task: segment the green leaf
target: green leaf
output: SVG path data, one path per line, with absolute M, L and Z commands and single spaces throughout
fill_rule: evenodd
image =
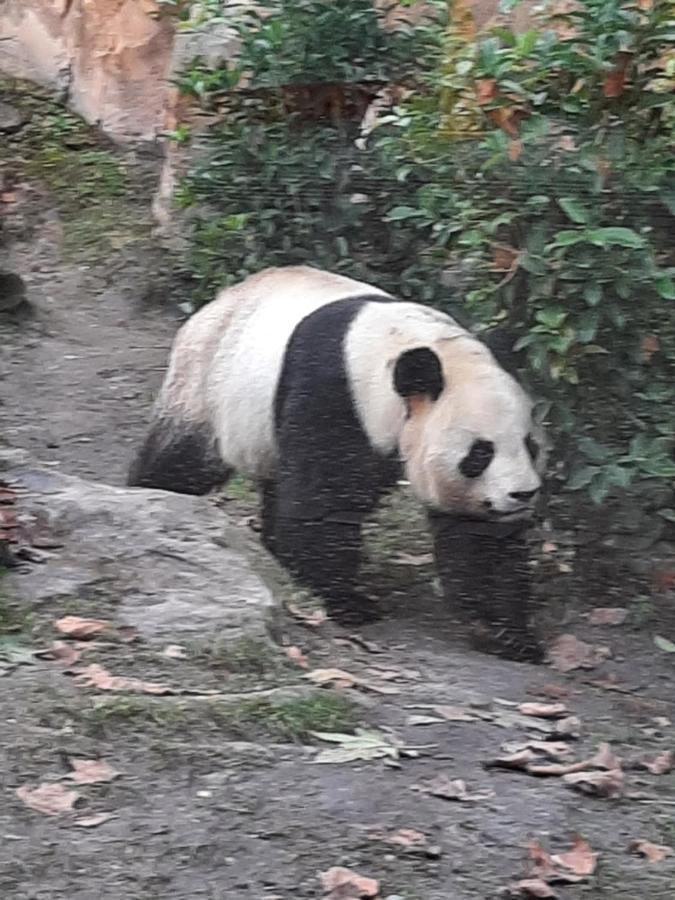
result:
M 589 213 L 577 199 L 569 198 L 559 198 L 558 203 L 570 220 L 576 224 L 588 224 L 590 217 Z
M 605 447 L 593 438 L 589 436 L 582 436 L 577 440 L 577 445 L 582 453 L 593 462 L 597 464 L 602 464 L 606 462 L 610 455 L 610 451 Z
M 657 511 L 657 514 L 662 518 L 669 522 L 675 524 L 675 509 L 669 508 L 664 508 Z
M 658 293 L 663 299 L 675 299 L 675 281 L 668 275 L 664 275 L 657 278 L 655 282 L 655 286 Z
M 587 466 L 576 468 L 565 484 L 566 489 L 572 491 L 581 490 L 589 485 L 599 470 L 595 467 Z
M 585 231 L 579 231 L 565 230 L 557 233 L 553 243 L 554 246 L 562 247 L 571 246 L 579 243 L 586 242 L 589 240 L 588 236 Z
M 656 635 L 654 638 L 654 642 L 657 647 L 661 650 L 667 653 L 675 653 L 675 643 L 663 637 Z
M 559 307 L 552 307 L 550 308 L 538 310 L 535 315 L 535 319 L 542 324 L 550 328 L 559 328 L 563 323 L 567 316 L 567 311 Z
M 390 210 L 385 217 L 385 221 L 393 222 L 396 221 L 403 221 L 407 219 L 418 217 L 422 214 L 420 210 L 409 206 L 398 206 Z
M 631 229 L 617 226 L 599 228 L 588 231 L 588 237 L 591 242 L 602 247 L 615 245 L 635 249 L 643 247 L 644 243 L 643 238 Z
M 596 306 L 601 301 L 603 292 L 602 291 L 602 285 L 595 283 L 589 283 L 584 287 L 583 294 L 585 302 L 590 306 Z

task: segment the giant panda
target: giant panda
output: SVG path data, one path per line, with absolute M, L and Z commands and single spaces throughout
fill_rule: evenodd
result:
M 201 495 L 225 483 L 235 470 L 257 481 L 262 493 L 262 537 L 265 544 L 299 579 L 323 597 L 332 616 L 345 623 L 373 618 L 372 603 L 357 590 L 361 524 L 385 491 L 404 478 L 429 515 L 438 572 L 445 592 L 467 613 L 477 646 L 514 658 L 538 659 L 541 649 L 530 626 L 528 563 L 524 530 L 533 513 L 542 482 L 542 435 L 532 416 L 532 400 L 483 343 L 445 313 L 419 304 L 400 300 L 368 284 L 306 266 L 267 269 L 222 292 L 187 321 L 176 335 L 147 436 L 130 470 L 128 484 Z

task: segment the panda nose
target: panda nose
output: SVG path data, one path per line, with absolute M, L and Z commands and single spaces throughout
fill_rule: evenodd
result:
M 534 497 L 537 493 L 539 489 L 535 489 L 531 490 L 523 491 L 518 491 L 510 492 L 509 496 L 515 500 L 525 503 Z

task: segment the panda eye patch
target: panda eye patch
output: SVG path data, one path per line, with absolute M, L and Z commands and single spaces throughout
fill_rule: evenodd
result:
M 529 455 L 534 462 L 538 456 L 540 448 L 537 442 L 531 435 L 527 435 L 525 439 L 525 445 Z
M 494 444 L 490 441 L 478 439 L 474 442 L 469 452 L 460 463 L 459 468 L 460 473 L 468 478 L 475 478 L 481 475 L 487 468 L 491 462 L 494 456 Z

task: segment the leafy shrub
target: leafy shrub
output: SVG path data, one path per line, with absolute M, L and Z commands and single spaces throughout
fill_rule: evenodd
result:
M 447 28 L 440 3 L 437 23 L 392 33 L 367 0 L 330 4 L 315 0 L 265 0 L 262 20 L 241 19 L 242 51 L 237 67 L 212 73 L 199 62 L 180 82 L 206 106 L 223 110 L 222 124 L 211 130 L 209 152 L 184 183 L 180 200 L 196 212 L 191 265 L 199 281 L 198 300 L 210 298 L 214 284 L 228 283 L 266 265 L 304 261 L 372 280 L 401 295 L 443 307 L 459 302 L 481 324 L 507 322 L 521 335 L 515 348 L 524 354 L 530 375 L 548 399 L 548 415 L 568 464 L 562 473 L 571 489 L 586 489 L 597 502 L 638 475 L 671 483 L 675 477 L 673 408 L 675 347 L 673 226 L 675 200 L 673 24 L 665 1 L 584 0 L 562 16 L 552 11 L 538 30 L 518 35 L 503 27 L 476 39 L 464 27 Z M 341 85 L 343 101 L 357 83 L 403 80 L 413 93 L 380 121 L 364 147 L 355 145 L 359 122 L 344 103 L 335 119 L 289 103 L 289 86 L 315 82 Z

